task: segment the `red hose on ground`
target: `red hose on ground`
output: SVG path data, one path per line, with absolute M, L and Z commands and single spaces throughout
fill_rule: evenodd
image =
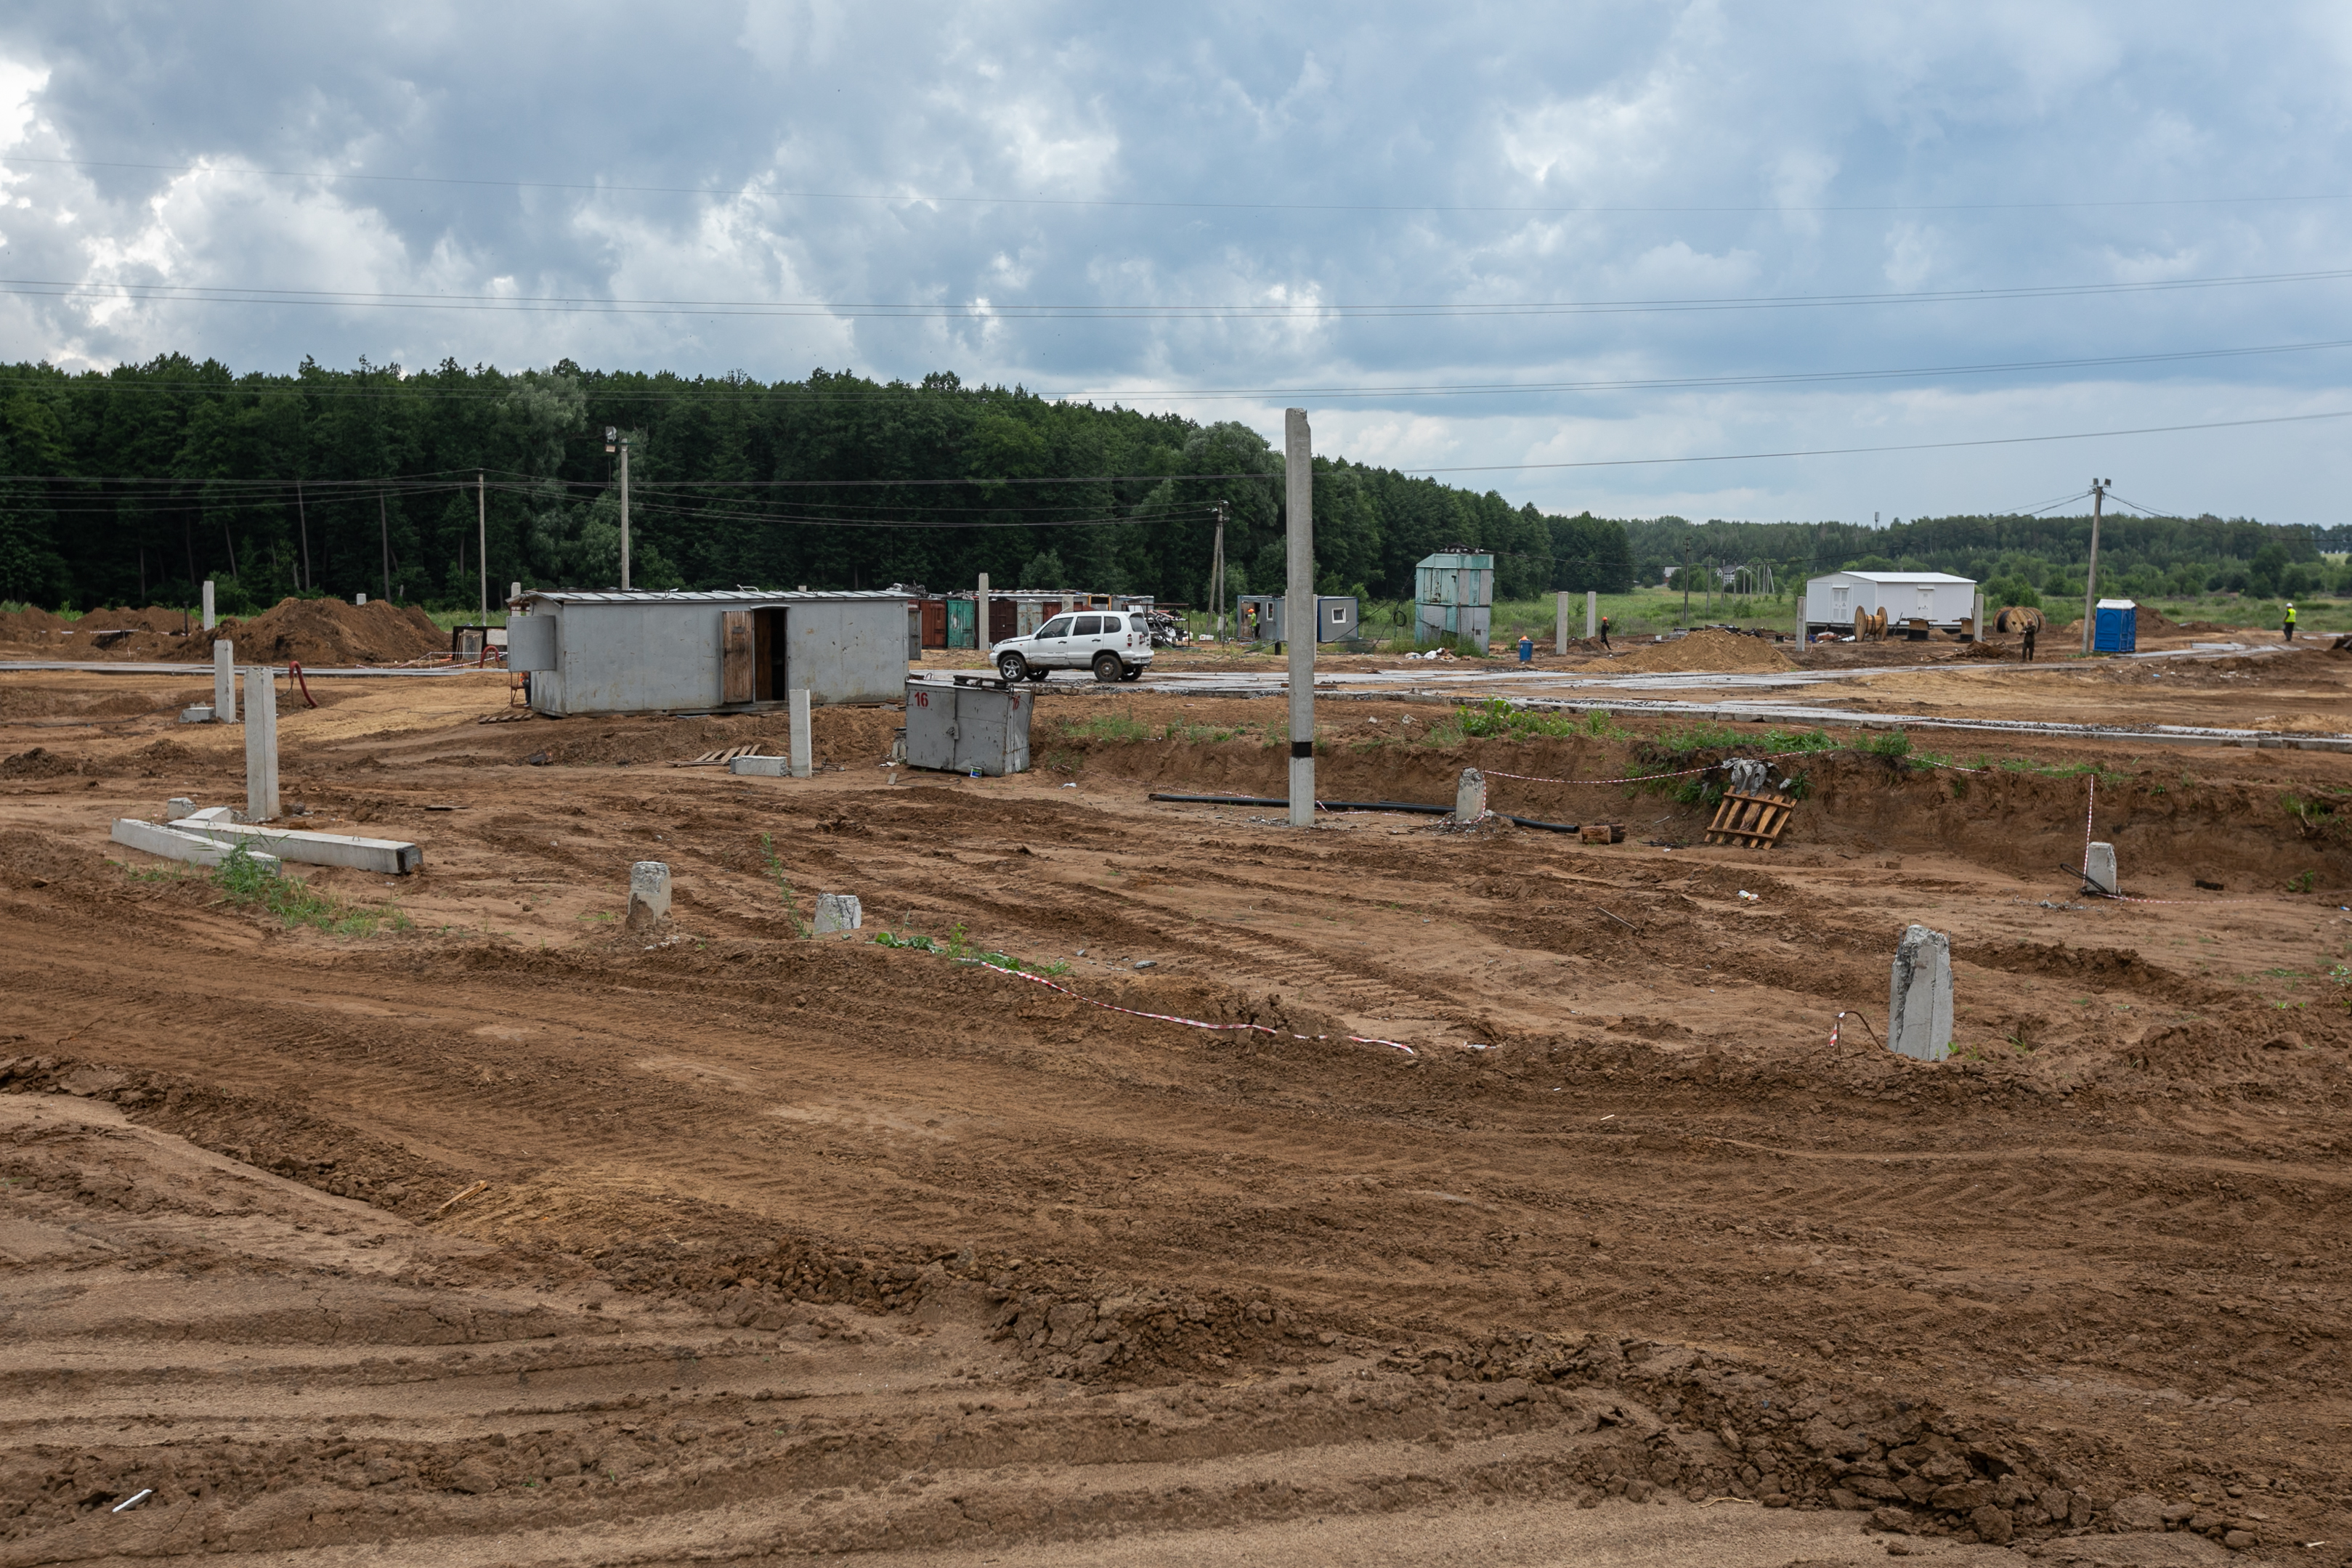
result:
M 307 706 L 315 708 L 319 706 L 309 692 L 299 662 L 289 662 L 289 673 L 297 682 Z

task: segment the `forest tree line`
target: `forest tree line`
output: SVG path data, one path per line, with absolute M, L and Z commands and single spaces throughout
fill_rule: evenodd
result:
M 1016 388 L 964 387 L 952 373 L 890 384 L 822 370 L 797 382 L 593 371 L 571 363 L 516 373 L 452 363 L 411 375 L 394 366 L 248 375 L 176 355 L 97 373 L 19 363 L 0 371 L 0 599 L 79 608 L 125 601 L 185 603 L 211 579 L 225 610 L 242 612 L 297 592 L 381 595 L 454 610 L 477 602 L 487 533 L 490 601 L 502 602 L 509 586 L 602 588 L 619 582 L 619 496 L 607 428 L 629 444 L 631 580 L 639 588 L 970 588 L 981 571 L 997 584 L 1158 594 L 1164 601 L 1205 602 L 1218 505 L 1225 509 L 1229 593 L 1285 587 L 1283 456 L 1249 427 L 1046 400 Z M 1504 594 L 1631 587 L 1633 570 L 1623 528 L 1334 457 L 1318 457 L 1315 476 L 1316 570 L 1321 591 L 1408 598 L 1417 560 L 1455 544 L 1495 552 Z
M 545 371 L 302 367 L 293 375 L 252 374 L 174 354 L 100 373 L 27 364 L 0 367 L 0 599 L 78 608 L 128 601 L 192 603 L 199 580 L 215 580 L 225 610 L 251 610 L 290 593 L 379 594 L 453 610 L 477 601 L 486 533 L 492 603 L 508 586 L 604 588 L 619 581 L 619 500 L 607 427 L 629 443 L 633 582 L 641 587 L 969 588 L 982 570 L 1002 585 L 1155 593 L 1165 601 L 1204 603 L 1217 507 L 1225 506 L 1228 594 L 1285 588 L 1283 457 L 1250 427 L 1045 399 L 1017 388 L 964 386 L 951 372 L 892 383 L 818 370 L 800 382 L 586 371 L 567 361 Z M 1318 589 L 1409 599 L 1418 559 L 1457 544 L 1496 553 L 1500 598 L 1659 582 L 1668 567 L 1769 564 L 1783 585 L 1836 567 L 1950 570 L 1992 584 L 2011 601 L 2081 591 L 2089 516 L 1927 517 L 1889 526 L 1571 517 L 1336 456 L 1316 459 L 1315 529 Z M 2352 589 L 2347 570 L 2321 559 L 2352 542 L 2352 530 L 2108 514 L 2101 529 L 2102 582 L 2145 596 L 2228 589 L 2263 595 Z

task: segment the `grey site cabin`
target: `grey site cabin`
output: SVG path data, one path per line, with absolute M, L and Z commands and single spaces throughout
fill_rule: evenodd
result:
M 908 673 L 908 615 L 905 595 L 876 592 L 766 592 L 740 590 L 700 592 L 532 591 L 509 601 L 509 668 L 530 674 L 529 706 L 541 714 L 700 712 L 783 701 L 793 689 L 805 688 L 816 705 L 900 701 Z

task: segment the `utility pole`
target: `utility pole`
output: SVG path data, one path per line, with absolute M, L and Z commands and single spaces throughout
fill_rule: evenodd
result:
M 297 485 L 298 505 L 298 524 L 300 529 L 302 585 L 305 591 L 315 590 L 315 579 L 311 570 L 307 532 L 307 516 L 301 488 L 301 481 L 298 478 Z
M 1225 591 L 1224 534 L 1229 513 L 1229 502 L 1221 499 L 1213 507 L 1216 518 L 1213 558 L 1213 575 L 1211 588 L 1211 607 L 1215 619 L 1215 637 L 1221 643 L 1224 637 L 1224 599 Z
M 2099 535 L 2105 489 L 2112 484 L 2112 480 L 2094 478 L 2091 485 L 2094 507 L 2083 624 L 2082 653 L 2087 657 L 2094 650 L 2096 599 L 2097 595 L 2096 578 Z
M 1286 410 L 1286 459 L 1287 577 L 1283 631 L 1287 641 L 1290 751 L 1288 787 L 1288 821 L 1293 827 L 1311 827 L 1315 810 L 1313 674 L 1318 622 L 1313 579 L 1311 431 L 1305 409 Z
M 390 571 L 390 556 L 388 538 L 388 516 L 386 511 L 384 493 L 379 490 L 380 532 L 383 551 L 383 599 L 388 604 L 393 599 Z
M 481 622 L 488 625 L 487 523 L 486 498 L 486 482 L 484 471 L 478 469 L 478 547 L 480 589 Z
M 1683 562 L 1680 575 L 1683 582 L 1684 598 L 1681 621 L 1684 626 L 1689 626 L 1690 571 L 1690 556 L 1688 541 L 1685 537 L 1683 550 Z
M 606 428 L 607 451 L 610 455 L 617 450 L 619 461 L 620 549 L 620 589 L 625 592 L 631 590 L 630 530 L 628 476 L 628 443 L 613 425 Z

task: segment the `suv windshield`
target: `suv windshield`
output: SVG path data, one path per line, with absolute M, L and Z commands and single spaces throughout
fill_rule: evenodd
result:
M 1072 621 L 1071 617 L 1061 617 L 1049 622 L 1034 634 L 1039 638 L 1061 638 L 1069 634 Z

